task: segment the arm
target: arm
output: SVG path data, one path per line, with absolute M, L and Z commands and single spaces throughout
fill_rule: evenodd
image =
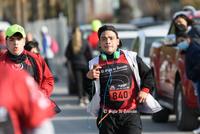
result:
M 22 91 L 16 95 L 19 95 L 17 96 L 26 95 L 27 97 L 25 99 L 20 97 L 17 98 L 21 98 L 19 100 L 19 105 L 18 103 L 21 112 L 20 117 L 21 118 L 23 123 L 25 126 L 26 130 L 30 130 L 29 131 L 33 130 L 37 130 L 43 128 L 45 129 L 42 131 L 47 131 L 53 133 L 53 131 L 52 127 L 49 126 L 51 125 L 47 125 L 47 122 L 50 122 L 50 118 L 55 115 L 55 111 L 51 108 L 49 99 L 47 99 L 41 91 L 37 84 L 32 77 L 28 76 L 22 86 L 23 92 Z M 26 77 L 22 78 L 25 79 L 25 78 Z M 29 79 L 27 78 L 30 77 Z M 22 81 L 20 78 L 19 79 Z M 48 126 L 50 127 L 47 127 Z M 48 130 L 49 129 L 51 130 Z
M 54 79 L 45 61 L 42 57 L 41 57 L 43 69 L 42 83 L 41 84 L 42 92 L 49 98 L 53 90 L 54 84 Z
M 141 87 L 140 87 L 141 89 L 148 88 L 150 93 L 154 90 L 154 81 L 151 69 L 143 62 L 141 58 L 137 56 L 137 61 L 139 70 L 139 74 L 141 79 Z
M 200 53 L 198 49 L 193 49 L 193 52 L 190 53 L 192 54 L 191 57 L 188 59 L 192 59 L 189 61 L 193 62 L 191 63 L 193 66 L 193 67 L 190 71 L 189 69 L 187 75 L 188 79 L 193 80 L 197 80 L 200 76 L 199 64 L 200 62 Z M 189 62 L 188 64 L 190 64 Z
M 36 62 L 37 66 L 37 74 L 39 87 L 41 88 L 41 92 L 46 96 L 49 98 L 53 90 L 54 84 L 54 79 L 45 61 L 38 52 L 37 57 L 35 57 Z
M 192 41 L 193 41 L 199 45 L 200 45 L 200 27 L 198 25 L 194 25 L 190 31 L 188 33 Z
M 88 79 L 86 75 L 84 78 L 83 87 L 85 91 L 88 95 L 92 96 L 92 80 Z M 95 89 L 93 93 L 94 95 L 95 93 Z
M 137 56 L 137 62 L 139 70 L 139 74 L 141 79 L 141 91 L 139 91 L 138 95 L 136 99 L 137 99 L 139 103 L 143 103 L 147 98 L 148 97 L 148 93 L 153 91 L 154 87 L 154 83 L 152 73 L 150 68 L 143 62 L 141 58 Z
M 100 73 L 99 69 L 102 67 L 98 66 L 94 69 L 89 70 L 84 79 L 84 84 L 83 85 L 84 89 L 88 94 L 92 96 L 92 81 L 99 78 L 100 74 Z M 93 95 L 95 94 L 95 90 L 94 90 Z M 95 87 L 93 88 L 95 89 Z
M 93 57 L 93 50 L 91 46 L 90 46 L 88 41 L 86 39 L 87 50 L 86 55 L 87 53 L 88 61 L 90 61 Z
M 72 53 L 71 55 L 72 52 L 72 40 L 70 40 L 66 49 L 65 54 L 65 56 L 69 61 L 71 58 Z

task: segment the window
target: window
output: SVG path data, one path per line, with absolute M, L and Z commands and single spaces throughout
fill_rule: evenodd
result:
M 200 25 L 200 18 L 199 17 L 197 18 L 192 18 L 193 21 L 199 25 Z
M 145 57 L 149 57 L 149 53 L 151 46 L 154 41 L 160 41 L 164 39 L 164 37 L 146 37 L 144 51 L 144 55 Z
M 133 50 L 134 52 L 138 52 L 139 45 L 140 43 L 139 38 L 138 36 L 135 42 Z
M 122 43 L 122 49 L 130 50 L 131 48 L 131 46 L 134 40 L 134 38 L 122 38 L 120 39 Z
M 173 22 L 172 23 L 170 27 L 169 33 L 167 34 L 174 34 L 175 32 L 175 26 Z

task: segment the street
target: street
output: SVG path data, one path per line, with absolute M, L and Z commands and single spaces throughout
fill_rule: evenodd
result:
M 58 80 L 60 81 L 56 83 L 55 82 L 54 90 L 50 98 L 56 102 L 58 104 L 62 111 L 57 115 L 53 118 L 53 122 L 55 129 L 55 133 L 58 134 L 98 134 L 98 130 L 92 130 L 88 127 L 87 123 L 87 119 L 89 114 L 86 111 L 87 106 L 81 108 L 78 104 L 78 97 L 74 95 L 69 95 L 68 92 L 67 86 L 67 82 L 66 78 L 62 78 Z M 181 132 L 177 129 L 174 115 L 171 115 L 169 121 L 166 123 L 156 123 L 152 122 L 151 117 L 150 115 L 141 115 L 143 127 L 142 134 L 192 134 L 192 132 Z M 89 120 L 89 123 L 90 127 L 96 129 L 96 117 L 94 117 L 90 116 L 88 122 Z

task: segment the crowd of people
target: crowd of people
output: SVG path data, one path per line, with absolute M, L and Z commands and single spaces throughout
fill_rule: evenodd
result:
M 7 129 L 5 125 L 10 123 L 13 129 L 9 129 L 15 134 L 19 134 L 30 131 L 35 134 L 40 134 L 48 132 L 48 133 L 53 134 L 54 130 L 52 124 L 50 120 L 45 122 L 46 119 L 50 119 L 54 116 L 61 111 L 57 104 L 49 98 L 53 90 L 54 86 L 54 78 L 50 70 L 45 61 L 41 56 L 39 52 L 38 42 L 33 39 L 31 33 L 28 33 L 28 36 L 27 36 L 23 27 L 17 24 L 14 24 L 7 28 L 4 38 L 3 37 L 6 48 L 6 51 L 0 56 L 1 78 L 0 76 L 1 81 L 0 85 L 1 89 L 0 108 L 0 113 L 1 117 L 5 115 L 5 119 L 11 119 L 7 120 L 0 121 L 0 128 L 7 133 Z M 24 97 L 19 97 L 22 95 Z M 3 90 L 8 89 L 10 90 Z
M 156 100 L 150 95 L 154 88 L 154 81 L 151 70 L 135 52 L 121 49 L 122 43 L 118 35 L 118 31 L 111 25 L 102 25 L 100 20 L 95 20 L 91 22 L 92 31 L 87 40 L 83 39 L 81 29 L 77 26 L 74 27 L 72 37 L 67 45 L 64 56 L 71 62 L 71 66 L 76 83 L 76 90 L 80 106 L 84 106 L 88 105 L 87 111 L 93 116 L 97 116 L 97 126 L 100 134 L 109 134 L 113 133 L 126 134 L 142 134 L 142 125 L 140 116 L 140 112 L 154 113 L 163 109 Z M 49 98 L 53 90 L 54 82 L 59 81 L 52 61 L 54 57 L 54 52 L 51 47 L 52 42 L 52 38 L 48 33 L 48 29 L 45 25 L 40 28 L 43 44 L 38 44 L 30 32 L 25 33 L 24 28 L 17 24 L 13 24 L 5 31 L 1 31 L 0 36 L 0 42 L 5 48 L 0 57 L 0 116 L 5 118 L 5 120 L 0 120 L 0 129 L 4 132 L 9 132 L 15 134 L 20 134 L 26 132 L 30 132 L 36 134 L 40 134 L 44 133 L 53 134 L 55 130 L 50 119 L 61 111 L 57 104 Z M 200 27 L 193 21 L 183 14 L 174 17 L 173 21 L 175 25 L 175 32 L 177 45 L 181 51 L 185 56 L 185 61 L 186 75 L 191 81 L 198 95 L 198 104 L 200 105 L 200 33 Z M 100 54 L 96 57 L 93 56 L 93 50 L 100 49 Z M 195 133 L 200 133 L 200 127 L 192 132 Z M 43 53 L 40 52 L 39 45 L 43 45 Z
M 196 91 L 198 98 L 198 104 L 200 108 L 200 105 L 200 62 L 200 28 L 193 20 L 189 19 L 186 15 L 182 14 L 178 14 L 180 15 L 175 16 L 173 20 L 175 25 L 175 29 L 176 41 L 178 46 L 181 51 L 181 54 L 185 55 L 185 65 L 186 75 L 188 79 L 192 81 L 192 84 L 193 86 Z M 195 134 L 199 134 L 200 132 L 200 127 L 192 131 Z

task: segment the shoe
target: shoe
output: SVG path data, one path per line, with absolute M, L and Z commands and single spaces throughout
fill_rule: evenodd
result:
M 81 102 L 80 101 L 79 106 L 84 107 L 85 105 L 85 103 Z
M 84 99 L 80 99 L 79 102 L 79 106 L 84 107 L 85 105 L 84 101 L 82 100 Z
M 85 97 L 84 101 L 86 105 L 90 103 L 89 98 L 87 97 Z
M 200 127 L 198 128 L 194 130 L 193 129 L 193 134 L 200 134 Z

